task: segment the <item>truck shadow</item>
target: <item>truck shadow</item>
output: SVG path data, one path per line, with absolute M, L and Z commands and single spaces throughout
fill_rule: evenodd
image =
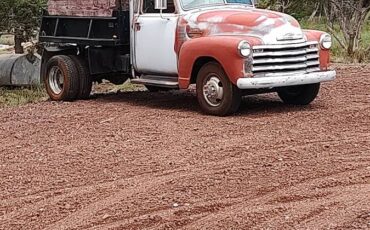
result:
M 137 106 L 165 110 L 172 110 L 197 113 L 201 115 L 201 110 L 194 92 L 184 91 L 176 91 L 152 93 L 147 91 L 135 91 L 131 92 L 122 92 L 107 94 L 96 94 L 93 96 L 98 102 L 107 103 L 126 103 L 132 106 Z M 303 107 L 287 105 L 281 102 L 277 95 L 273 93 L 269 94 L 248 96 L 243 97 L 242 103 L 239 112 L 234 116 L 249 116 L 265 114 L 282 113 L 310 110 L 317 106 L 313 105 Z

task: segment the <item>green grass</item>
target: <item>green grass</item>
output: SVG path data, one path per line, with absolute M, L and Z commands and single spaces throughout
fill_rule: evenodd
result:
M 0 87 L 0 108 L 10 107 L 14 107 L 31 103 L 35 103 L 45 101 L 49 98 L 44 87 L 39 86 L 37 87 Z M 105 83 L 94 86 L 94 93 L 98 93 L 123 92 L 142 91 L 146 88 L 140 85 L 131 84 L 129 81 L 124 84 L 120 85 L 114 85 L 110 83 Z
M 118 90 L 116 91 L 126 92 L 139 91 L 143 91 L 145 88 L 141 85 L 133 84 L 128 81 L 128 82 L 125 83 L 121 85 L 115 85 L 114 88 Z
M 367 23 L 364 28 L 362 33 L 361 48 L 358 53 L 359 59 L 364 62 L 369 62 L 370 58 L 369 54 L 364 51 L 370 47 L 370 23 Z M 338 41 L 333 37 L 333 44 L 331 52 L 332 54 L 332 60 L 335 62 L 339 62 L 350 63 L 355 61 L 348 57 L 348 56 L 346 52 L 340 45 Z M 311 21 L 303 20 L 300 22 L 303 29 L 312 29 L 324 31 L 330 33 L 327 28 L 326 23 L 323 21 L 316 21 L 318 20 Z M 343 35 L 340 30 L 339 26 L 335 26 L 335 36 L 342 40 L 343 36 Z
M 121 85 L 115 85 L 107 81 L 103 81 L 103 83 L 93 85 L 93 91 L 92 89 L 93 94 L 105 94 L 109 93 L 126 92 L 142 91 L 146 88 L 141 85 L 131 84 L 129 80 L 125 83 Z
M 10 87 L 0 87 L 0 108 L 9 107 L 11 107 L 23 105 L 29 103 L 33 103 L 42 101 L 47 100 L 47 96 L 44 88 L 40 87 L 26 87 L 18 88 Z

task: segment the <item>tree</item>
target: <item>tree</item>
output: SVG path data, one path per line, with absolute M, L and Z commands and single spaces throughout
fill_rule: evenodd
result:
M 3 19 L 0 23 L 0 32 L 5 30 L 14 34 L 15 36 L 15 53 L 23 53 L 22 42 L 29 41 L 35 34 L 39 26 L 42 10 L 45 6 L 47 1 L 45 0 L 1 0 L 0 5 L 0 17 Z
M 276 2 L 278 10 L 281 12 L 285 13 L 287 10 L 287 9 L 291 7 L 294 1 L 292 0 L 277 0 Z
M 299 19 L 304 18 L 313 19 L 319 15 L 325 17 L 327 24 L 328 31 L 333 35 L 340 45 L 342 49 L 346 51 L 347 55 L 352 59 L 356 59 L 359 61 L 366 55 L 370 54 L 370 48 L 364 49 L 364 44 L 361 44 L 361 36 L 365 23 L 367 22 L 370 15 L 370 0 L 260 0 L 262 6 L 268 8 L 285 12 Z M 338 36 L 338 31 L 334 28 L 338 28 L 339 25 L 341 36 Z
M 1 0 L 0 3 L 0 19 L 1 17 L 0 24 L 0 31 L 6 31 L 8 28 L 9 21 L 10 1 L 6 0 Z
M 365 22 L 367 21 L 370 15 L 370 0 L 344 0 L 340 1 L 334 0 L 328 0 L 328 21 L 335 21 L 339 24 L 341 31 L 343 35 L 343 39 L 336 37 L 336 38 L 343 49 L 346 49 L 347 53 L 350 57 L 354 59 L 359 54 L 361 45 L 361 34 L 363 30 Z M 328 28 L 334 35 L 334 28 L 332 23 L 328 23 Z

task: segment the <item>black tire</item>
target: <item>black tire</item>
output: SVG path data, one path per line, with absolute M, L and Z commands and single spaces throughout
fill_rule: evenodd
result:
M 89 98 L 92 90 L 92 79 L 90 75 L 88 65 L 86 61 L 82 58 L 74 55 L 70 55 L 72 56 L 69 56 L 74 62 L 76 66 L 78 72 L 79 82 L 79 88 L 78 92 L 77 99 L 80 99 L 85 100 Z
M 166 92 L 172 90 L 169 88 L 162 87 L 147 85 L 145 85 L 146 89 L 150 92 Z
M 128 79 L 129 77 L 127 75 L 117 74 L 113 74 L 106 79 L 109 80 L 112 84 L 117 85 L 121 85 L 125 83 Z
M 199 72 L 197 78 L 197 95 L 198 101 L 203 112 L 210 115 L 222 116 L 226 116 L 235 113 L 239 109 L 241 102 L 241 91 L 231 82 L 221 66 L 215 62 L 209 62 L 202 67 Z M 216 92 L 217 91 L 222 92 L 218 89 L 222 88 L 223 93 L 219 93 L 219 98 L 216 96 L 207 96 L 206 97 L 207 91 L 209 95 L 209 90 L 215 91 L 211 86 L 212 84 L 217 88 Z M 207 83 L 209 87 L 206 87 Z
M 63 55 L 58 55 L 53 57 L 47 62 L 46 67 L 46 75 L 44 79 L 45 86 L 48 94 L 52 100 L 57 101 L 74 101 L 77 97 L 79 88 L 79 84 L 78 71 L 74 62 L 70 57 Z
M 278 91 L 278 94 L 282 101 L 287 104 L 296 105 L 308 105 L 315 100 L 319 93 L 320 89 L 320 83 L 316 83 L 318 84 L 303 85 L 287 87 L 283 88 Z

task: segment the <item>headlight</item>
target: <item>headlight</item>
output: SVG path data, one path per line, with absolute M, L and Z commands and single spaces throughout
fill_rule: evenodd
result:
M 323 49 L 330 49 L 332 45 L 332 39 L 331 35 L 327 34 L 323 34 L 320 39 L 320 44 Z
M 246 41 L 244 40 L 240 42 L 238 46 L 238 51 L 241 56 L 245 58 L 248 57 L 252 54 L 252 50 L 250 44 Z

